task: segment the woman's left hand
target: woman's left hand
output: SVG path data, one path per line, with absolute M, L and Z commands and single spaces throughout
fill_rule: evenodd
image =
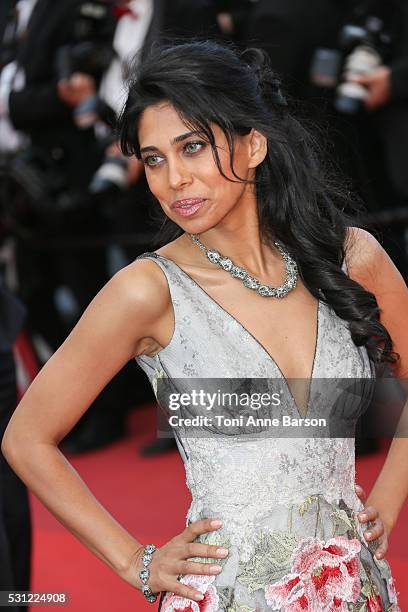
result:
M 379 512 L 372 506 L 365 506 L 366 500 L 366 495 L 363 489 L 360 485 L 355 485 L 356 493 L 364 505 L 364 509 L 357 514 L 359 521 L 363 524 L 369 521 L 372 523 L 368 530 L 364 531 L 364 535 L 367 541 L 372 542 L 376 540 L 380 541 L 375 553 L 375 556 L 378 560 L 384 557 L 388 548 L 388 529 L 382 520 L 379 516 Z

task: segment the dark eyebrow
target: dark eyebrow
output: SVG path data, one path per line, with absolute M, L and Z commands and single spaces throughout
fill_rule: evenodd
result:
M 201 134 L 201 132 L 197 131 L 190 131 L 175 137 L 171 142 L 172 146 L 181 142 L 192 136 Z M 154 146 L 150 145 L 151 146 L 147 146 L 140 149 L 140 153 L 149 152 L 153 152 L 158 151 L 158 148 Z

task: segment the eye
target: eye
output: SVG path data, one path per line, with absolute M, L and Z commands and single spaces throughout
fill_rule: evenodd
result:
M 183 150 L 187 155 L 193 155 L 201 150 L 206 147 L 207 143 L 202 141 L 190 141 L 184 145 Z M 146 166 L 150 167 L 154 167 L 158 166 L 161 162 L 163 158 L 161 155 L 155 154 L 153 155 L 149 155 L 143 158 L 143 162 Z
M 143 159 L 143 163 L 147 166 L 152 167 L 157 166 L 161 159 L 161 156 L 157 155 L 151 155 L 144 158 Z
M 189 154 L 193 154 L 198 152 L 203 149 L 206 145 L 206 143 L 202 141 L 193 141 L 186 143 L 186 144 L 184 148 L 185 152 Z

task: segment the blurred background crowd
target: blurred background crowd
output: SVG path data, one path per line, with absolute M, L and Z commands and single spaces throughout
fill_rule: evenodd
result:
M 18 398 L 35 373 L 65 339 L 86 307 L 111 276 L 141 253 L 153 249 L 157 228 L 150 214 L 151 202 L 140 162 L 122 156 L 115 138 L 115 118 L 123 105 L 128 62 L 138 51 L 142 56 L 154 41 L 197 37 L 231 41 L 240 46 L 257 46 L 266 49 L 289 97 L 299 100 L 302 113 L 322 125 L 329 151 L 353 191 L 360 195 L 367 209 L 366 218 L 406 280 L 408 271 L 408 2 L 402 0 L 114 0 L 0 0 L 0 412 L 2 433 Z M 98 448 L 124 436 L 127 410 L 154 399 L 145 377 L 131 361 L 111 382 L 64 441 L 64 449 L 73 453 Z M 8 538 L 14 531 L 16 501 L 10 510 L 7 499 L 17 499 L 21 514 L 27 513 L 25 489 L 1 458 L 1 479 L 13 494 L 0 497 L 0 510 L 5 518 Z M 0 558 L 0 573 L 8 589 L 14 580 L 16 588 L 28 589 L 28 573 L 23 563 L 10 567 L 10 559 Z M 170 440 L 156 440 L 143 449 L 144 454 L 162 452 L 175 443 Z M 21 556 L 28 553 L 29 528 L 20 535 Z M 0 522 L 0 551 L 5 536 Z

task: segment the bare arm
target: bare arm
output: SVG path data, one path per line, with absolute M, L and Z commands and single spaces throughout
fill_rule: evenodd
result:
M 58 444 L 71 429 L 110 380 L 131 358 L 157 343 L 154 338 L 169 307 L 169 295 L 163 275 L 153 262 L 137 261 L 117 273 L 95 297 L 69 336 L 38 374 L 16 409 L 3 437 L 2 452 L 13 469 L 40 500 L 73 535 L 124 579 L 140 588 L 139 577 L 131 569 L 142 545 L 105 510 L 58 448 Z
M 408 289 L 401 275 L 385 251 L 373 236 L 362 230 L 355 230 L 355 243 L 347 259 L 350 276 L 375 295 L 381 310 L 380 319 L 390 333 L 394 343 L 393 349 L 400 355 L 400 359 L 394 371 L 404 385 L 408 376 Z M 392 442 L 384 465 L 367 499 L 367 506 L 372 506 L 377 509 L 389 535 L 395 525 L 399 514 L 408 494 L 408 439 L 404 437 L 395 437 Z

